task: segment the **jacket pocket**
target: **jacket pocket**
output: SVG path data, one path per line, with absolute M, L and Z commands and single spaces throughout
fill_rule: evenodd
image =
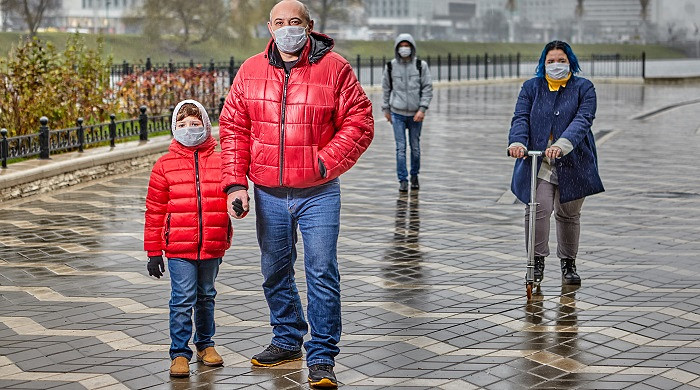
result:
M 166 222 L 164 230 L 164 239 L 166 247 L 169 245 L 170 224 L 171 218 L 171 214 L 168 214 L 166 220 Z

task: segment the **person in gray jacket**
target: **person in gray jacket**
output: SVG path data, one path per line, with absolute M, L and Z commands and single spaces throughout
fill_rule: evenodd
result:
M 418 176 L 420 168 L 420 137 L 423 120 L 432 98 L 432 79 L 426 62 L 417 58 L 415 41 L 410 34 L 399 34 L 395 40 L 395 58 L 386 64 L 383 75 L 383 103 L 382 108 L 388 121 L 393 125 L 396 144 L 397 175 L 400 184 L 399 191 L 404 192 L 408 191 L 408 174 L 406 164 L 406 130 L 408 130 L 409 141 L 411 153 L 410 171 L 411 189 L 418 190 L 419 186 Z

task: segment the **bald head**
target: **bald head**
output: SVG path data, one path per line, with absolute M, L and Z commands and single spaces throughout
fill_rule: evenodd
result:
M 301 18 L 306 23 L 311 22 L 309 9 L 305 4 L 297 0 L 282 0 L 273 7 L 270 13 L 270 23 L 274 25 L 274 20 L 279 17 L 287 19 L 291 16 L 295 16 Z

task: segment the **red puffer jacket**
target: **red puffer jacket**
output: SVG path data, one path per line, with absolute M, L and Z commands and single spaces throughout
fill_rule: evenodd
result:
M 146 201 L 144 237 L 144 249 L 148 252 L 148 256 L 161 256 L 164 250 L 166 256 L 194 260 L 218 258 L 224 255 L 225 250 L 229 248 L 233 231 L 227 211 L 226 194 L 221 191 L 221 161 L 220 152 L 215 152 L 216 140 L 210 136 L 204 143 L 196 147 L 188 148 L 173 140 L 168 153 L 157 160 L 152 171 Z
M 284 64 L 272 40 L 264 52 L 250 58 L 242 65 L 235 78 L 220 116 L 220 131 L 222 151 L 223 189 L 233 186 L 248 187 L 247 175 L 253 183 L 264 186 L 303 188 L 319 185 L 337 177 L 351 168 L 371 143 L 374 133 L 374 124 L 371 104 L 348 62 L 332 51 L 333 40 L 323 34 L 312 33 L 297 62 L 288 75 L 285 71 Z M 326 170 L 324 178 L 319 171 L 319 158 Z

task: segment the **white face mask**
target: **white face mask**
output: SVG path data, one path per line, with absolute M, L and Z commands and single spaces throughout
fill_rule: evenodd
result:
M 292 54 L 296 53 L 303 48 L 306 43 L 308 38 L 306 32 L 306 28 L 302 26 L 285 26 L 274 31 L 273 33 L 277 47 L 280 51 L 288 54 Z
M 199 126 L 195 127 L 187 127 L 177 128 L 173 131 L 173 135 L 176 140 L 183 145 L 188 147 L 192 147 L 197 146 L 203 143 L 208 137 L 207 131 L 204 126 Z
M 546 64 L 545 67 L 546 74 L 552 79 L 556 80 L 560 80 L 566 78 L 570 71 L 570 64 L 564 63 L 552 63 L 550 64 Z
M 405 58 L 410 56 L 412 52 L 412 51 L 411 47 L 407 47 L 403 46 L 405 47 L 399 47 L 398 49 L 398 53 L 401 57 Z

